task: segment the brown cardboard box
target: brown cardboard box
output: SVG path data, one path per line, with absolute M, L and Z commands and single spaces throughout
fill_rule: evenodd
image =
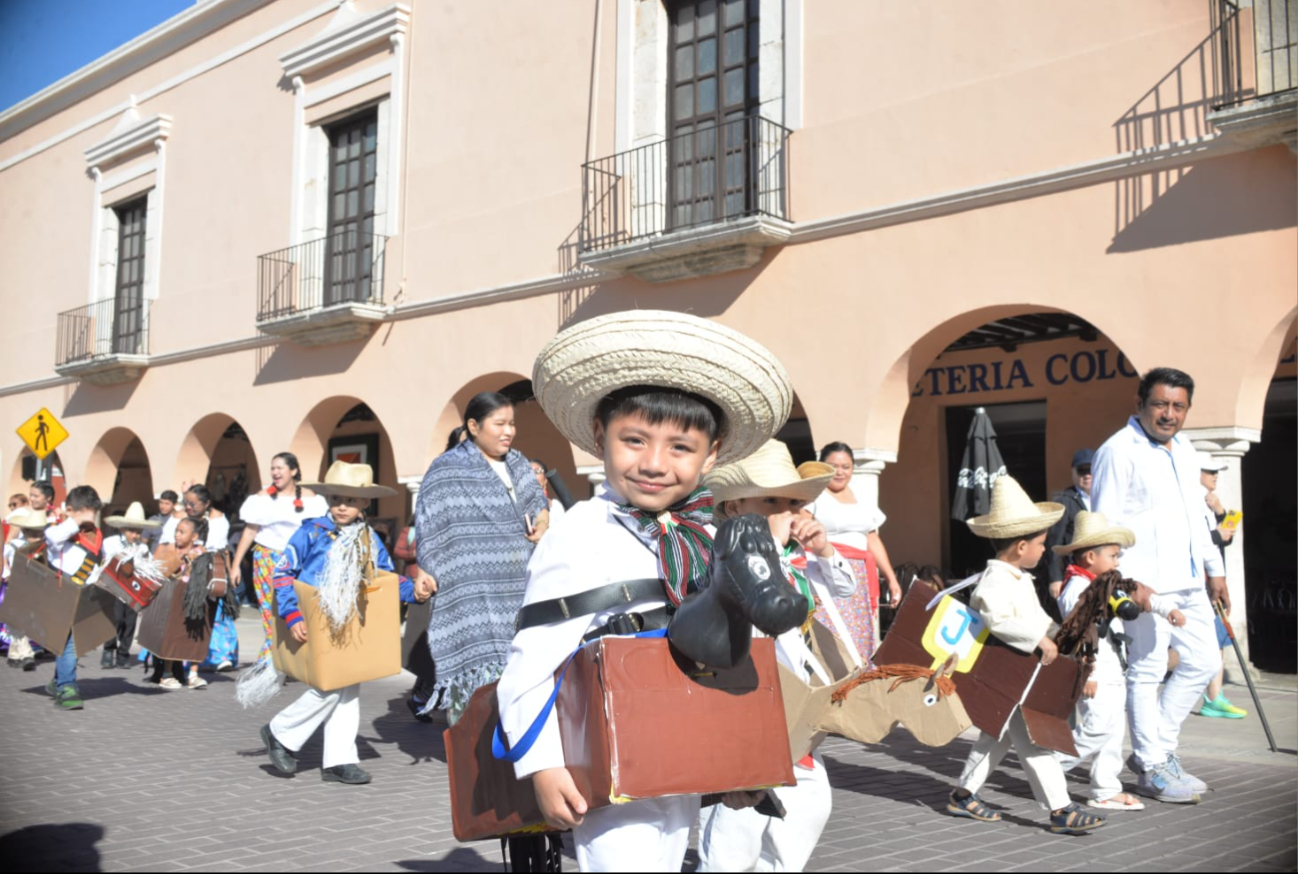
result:
M 700 672 L 672 653 L 666 640 L 607 637 L 586 646 L 568 669 L 556 705 L 567 768 L 591 809 L 622 801 L 672 795 L 702 794 L 795 784 L 779 678 L 771 639 L 754 639 L 750 660 L 730 671 Z M 545 829 L 529 781 L 515 781 L 513 765 L 493 758 L 490 738 L 496 727 L 495 686 L 477 690 L 463 718 L 446 732 L 454 833 L 461 842 Z
M 308 633 L 307 643 L 299 643 L 293 639 L 285 621 L 277 616 L 273 656 L 275 667 L 281 672 L 326 693 L 355 684 L 398 674 L 401 670 L 401 641 L 399 607 L 399 578 L 390 572 L 378 572 L 374 585 L 363 592 L 359 601 L 357 614 L 337 637 L 331 635 L 327 623 L 318 606 L 316 588 L 299 582 L 293 584 Z
M 178 578 L 167 580 L 149 605 L 140 612 L 138 639 L 141 646 L 159 658 L 196 662 L 204 662 L 208 655 L 216 608 L 215 603 L 209 600 L 206 618 L 202 621 L 186 621 L 183 604 L 186 582 Z
M 112 616 L 116 599 L 97 586 L 77 586 L 68 575 L 61 575 L 39 560 L 32 560 L 23 551 L 16 554 L 4 602 L 0 607 L 0 620 L 14 633 L 26 636 L 57 653 L 61 651 L 71 632 L 77 656 L 84 655 L 116 635 L 116 626 Z

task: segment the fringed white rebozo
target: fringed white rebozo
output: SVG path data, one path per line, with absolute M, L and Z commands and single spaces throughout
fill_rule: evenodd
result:
M 119 564 L 124 564 L 129 560 L 133 566 L 134 575 L 159 584 L 167 580 L 167 573 L 163 565 L 150 554 L 148 544 L 140 543 L 126 550 L 127 554 Z
M 274 667 L 273 659 L 267 657 L 262 659 L 241 674 L 236 684 L 236 700 L 245 709 L 259 706 L 268 702 L 276 696 L 285 684 L 287 678 Z
M 324 570 L 317 584 L 317 604 L 333 635 L 340 635 L 358 611 L 358 600 L 368 577 L 373 575 L 372 567 L 370 530 L 367 524 L 359 523 L 341 528 L 329 551 Z

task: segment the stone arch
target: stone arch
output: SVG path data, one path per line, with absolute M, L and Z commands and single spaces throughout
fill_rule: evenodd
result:
M 398 473 L 391 437 L 380 415 L 361 399 L 350 395 L 338 395 L 321 400 L 306 413 L 287 449 L 298 457 L 304 481 L 322 479 L 331 463 L 330 446 L 364 456 L 375 470 L 376 482 L 398 490 L 397 496 L 379 499 L 375 519 L 395 520 L 397 525 L 405 524 L 409 511 L 409 493 L 398 481 Z M 370 455 L 377 452 L 377 463 Z
M 1250 364 L 1243 374 L 1236 402 L 1235 423 L 1243 428 L 1261 429 L 1266 397 L 1276 370 L 1278 359 L 1283 351 L 1292 347 L 1295 334 L 1298 329 L 1298 306 L 1295 306 L 1277 323 L 1262 341 Z
M 203 417 L 192 426 L 182 442 L 172 474 L 174 482 L 158 485 L 178 491 L 187 483 L 203 483 L 212 491 L 217 506 L 227 512 L 236 512 L 244 496 L 260 490 L 261 469 L 249 438 L 236 419 L 226 413 L 212 413 Z
M 94 487 L 104 501 L 105 513 L 123 511 L 131 502 L 138 501 L 150 512 L 154 496 L 152 472 L 147 452 L 140 437 L 129 428 L 115 427 L 104 433 L 96 443 L 87 460 L 82 479 L 84 484 Z

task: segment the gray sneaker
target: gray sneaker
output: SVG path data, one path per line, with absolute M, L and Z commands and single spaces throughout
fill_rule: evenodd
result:
M 1174 752 L 1168 756 L 1165 766 L 1170 773 L 1177 779 L 1186 784 L 1196 793 L 1202 793 L 1208 791 L 1208 785 L 1201 780 L 1185 771 L 1178 757 Z
M 1194 804 L 1200 801 L 1199 795 L 1186 783 L 1176 778 L 1166 765 L 1159 765 L 1141 774 L 1137 787 L 1137 793 L 1165 803 Z

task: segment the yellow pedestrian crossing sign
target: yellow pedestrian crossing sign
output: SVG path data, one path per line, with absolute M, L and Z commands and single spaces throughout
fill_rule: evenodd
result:
M 56 447 L 69 437 L 69 433 L 47 408 L 43 408 L 17 429 L 16 432 L 35 456 L 43 460 L 54 451 Z

